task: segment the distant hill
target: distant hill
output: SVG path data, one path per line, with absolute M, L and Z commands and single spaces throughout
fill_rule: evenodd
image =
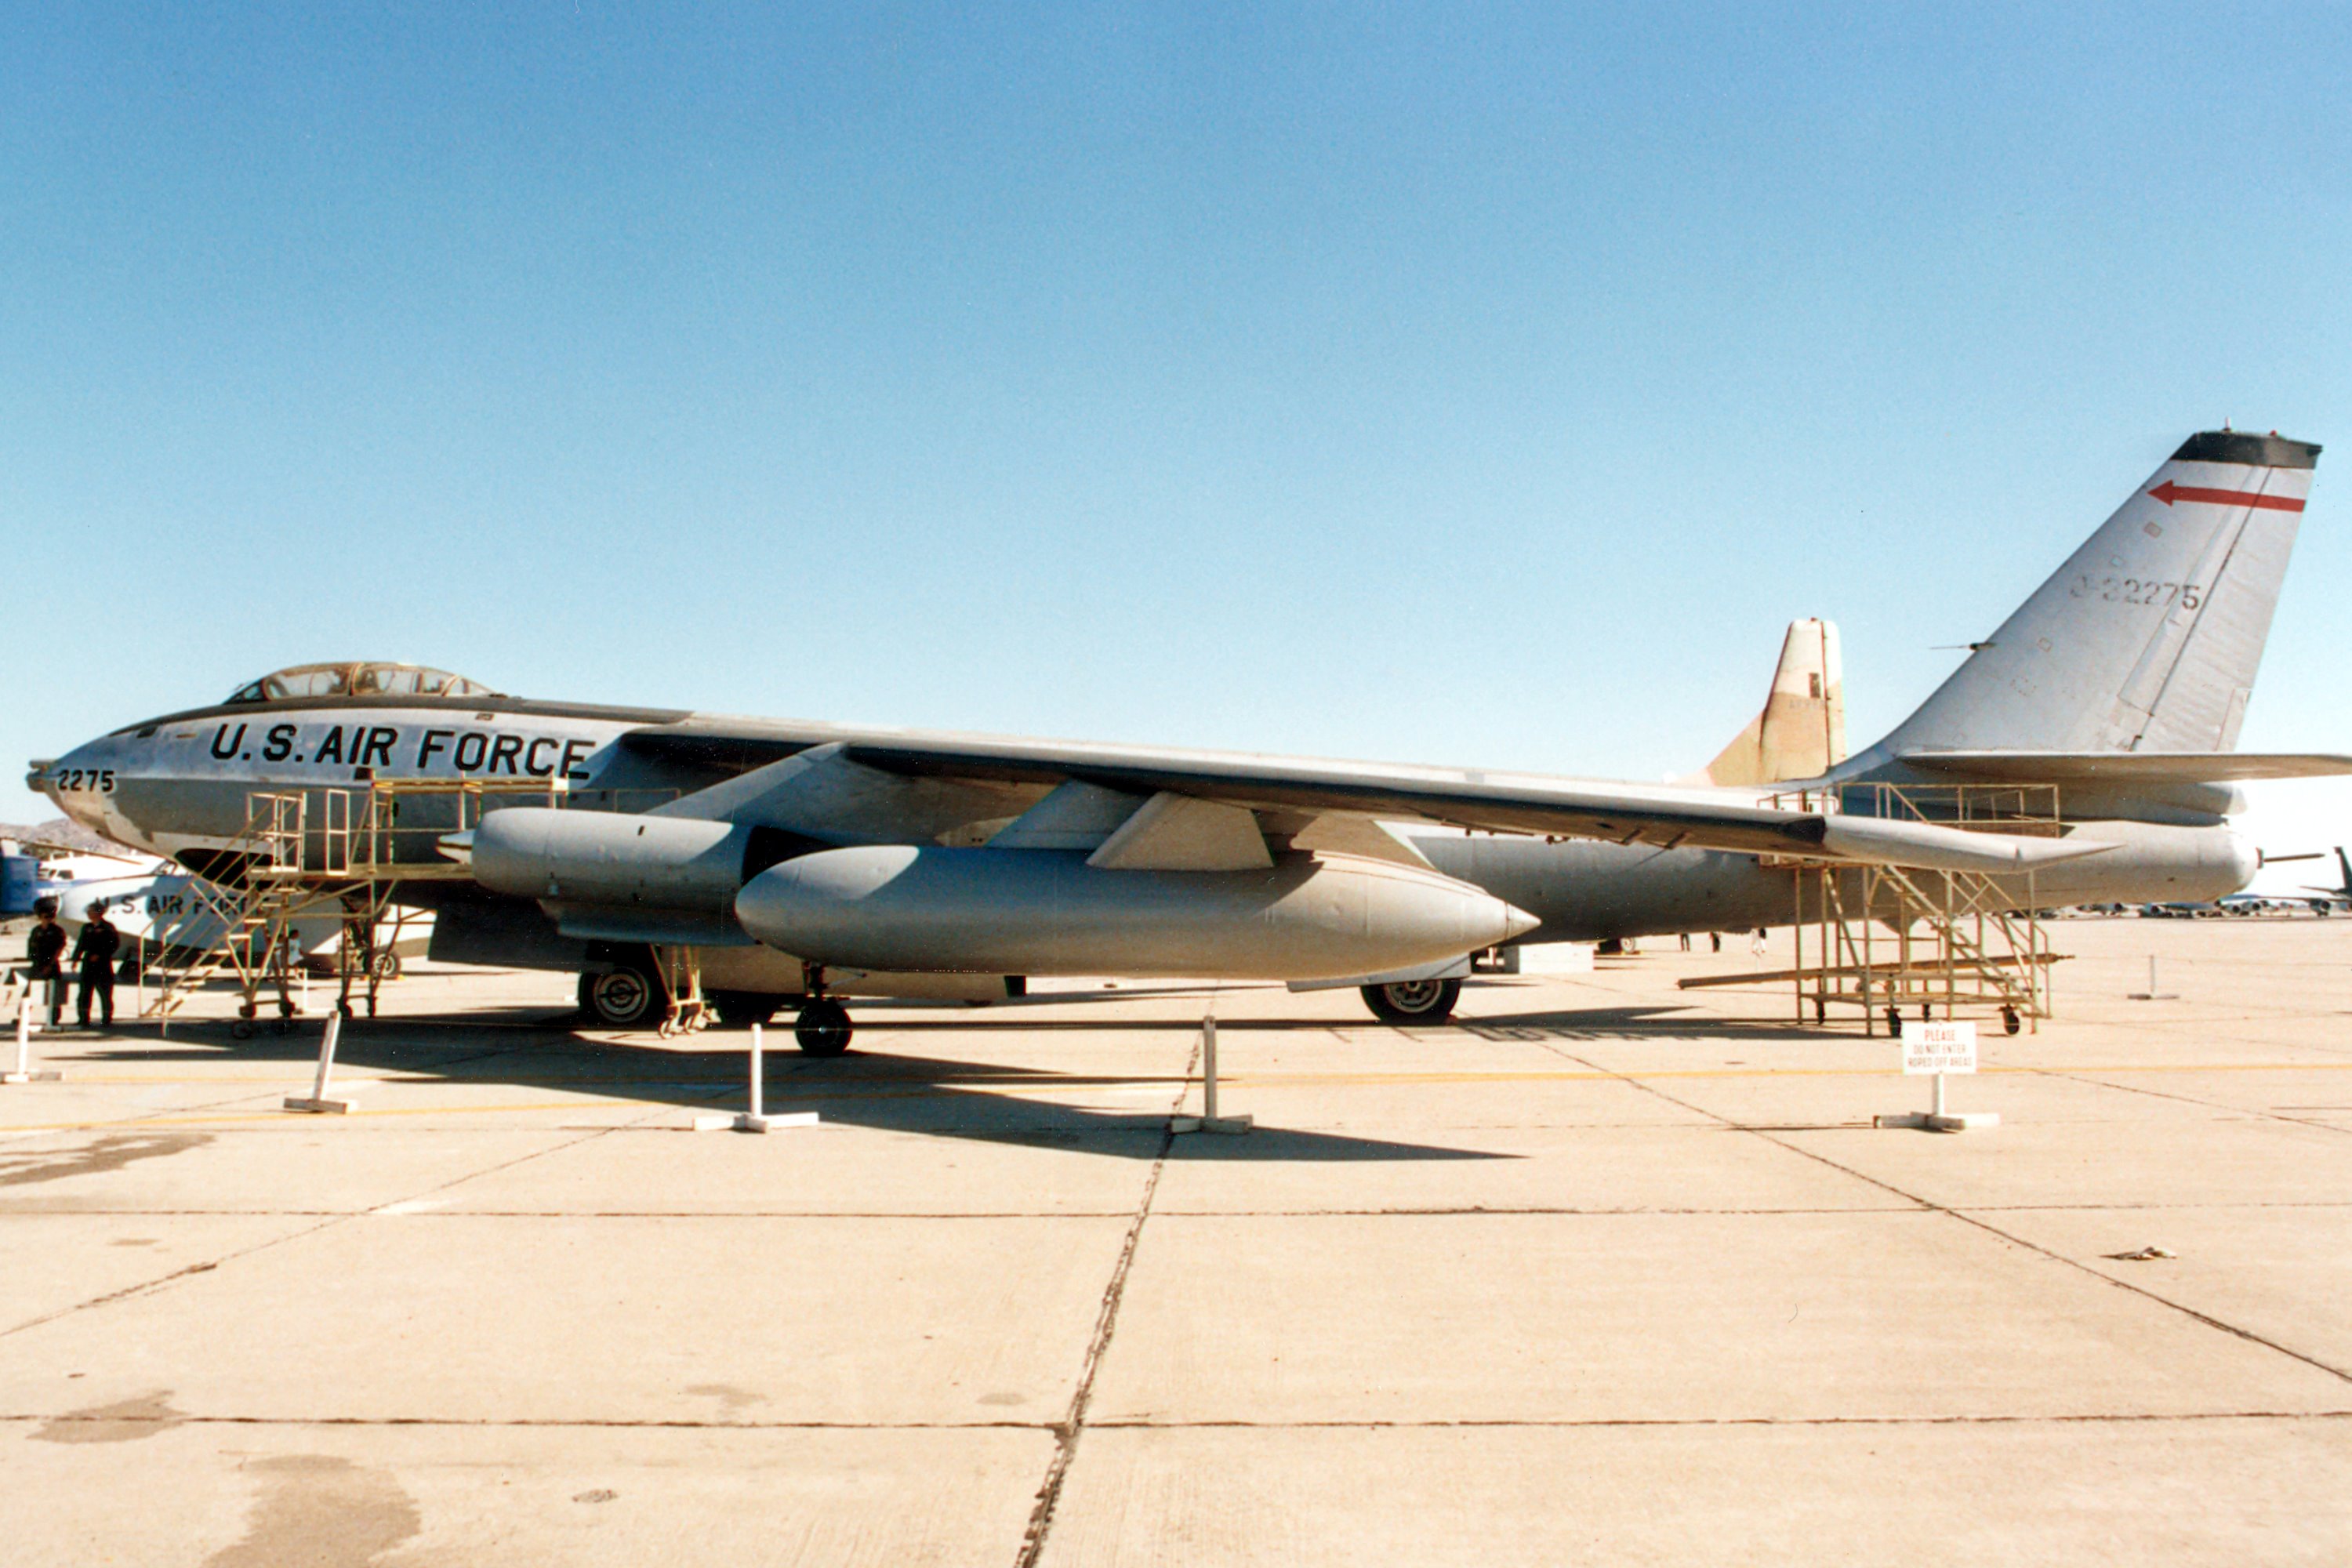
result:
M 0 823 L 0 837 L 98 853 L 121 853 L 127 847 L 94 832 L 66 817 L 60 817 L 32 826 Z

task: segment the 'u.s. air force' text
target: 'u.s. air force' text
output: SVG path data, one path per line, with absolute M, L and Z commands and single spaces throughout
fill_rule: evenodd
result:
M 354 724 L 320 727 L 281 723 L 271 726 L 259 741 L 259 761 L 386 769 L 406 768 L 416 773 L 440 772 L 582 780 L 590 776 L 579 766 L 600 744 L 593 739 L 520 734 L 495 729 L 427 727 L 415 732 L 403 726 Z M 211 754 L 220 760 L 254 760 L 254 752 L 247 749 L 247 722 L 220 723 L 211 742 Z

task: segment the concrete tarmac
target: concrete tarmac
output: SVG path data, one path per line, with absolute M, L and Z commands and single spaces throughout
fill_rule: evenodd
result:
M 1983 1045 L 1985 1072 L 1951 1081 L 1954 1109 L 2000 1111 L 1998 1130 L 1957 1135 L 1873 1129 L 1873 1114 L 1923 1109 L 1930 1089 L 1856 1025 L 1799 1026 L 1787 986 L 1679 993 L 1675 978 L 1755 967 L 1748 952 L 1649 952 L 1580 975 L 1475 982 L 1454 1026 L 1402 1030 L 1374 1024 L 1353 992 L 1096 984 L 989 1010 L 864 1003 L 853 1055 L 812 1061 L 772 1030 L 767 1105 L 823 1121 L 763 1136 L 688 1131 L 693 1115 L 745 1104 L 743 1033 L 669 1040 L 577 1027 L 565 977 L 420 966 L 341 1037 L 346 1118 L 279 1110 L 309 1089 L 320 1024 L 233 1042 L 225 993 L 203 995 L 164 1039 L 146 1022 L 37 1038 L 62 1081 L 0 1088 L 0 1554 L 8 1563 L 429 1564 L 693 1563 L 1027 1564 L 2346 1563 L 2352 1539 L 2352 921 L 2061 921 L 2057 1021 Z M 1199 1024 L 1214 1002 L 1227 1110 L 1256 1118 L 1244 1137 L 1171 1136 L 1168 1117 L 1199 1106 Z M 2140 1002 L 2150 952 L 2169 1001 Z

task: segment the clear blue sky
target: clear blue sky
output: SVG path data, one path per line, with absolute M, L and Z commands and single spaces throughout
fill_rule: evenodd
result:
M 0 516 L 12 585 L 0 819 L 46 815 L 16 764 L 290 662 L 350 655 L 437 662 L 520 693 L 880 721 L 1655 776 L 1703 762 L 1754 709 L 1789 617 L 1841 622 L 1856 742 L 1891 725 L 2095 523 L 2189 431 L 2223 420 L 2330 443 L 2243 744 L 2352 751 L 2338 610 L 2352 584 L 2352 7 L 1207 6 L 892 8 L 857 16 L 683 7 L 12 6 L 0 18 Z

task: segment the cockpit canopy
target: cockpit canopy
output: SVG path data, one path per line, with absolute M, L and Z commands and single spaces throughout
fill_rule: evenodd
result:
M 424 696 L 484 698 L 499 695 L 485 685 L 443 670 L 408 664 L 373 661 L 310 664 L 287 668 L 243 686 L 225 700 L 230 704 L 264 703 L 299 699 L 358 696 Z

